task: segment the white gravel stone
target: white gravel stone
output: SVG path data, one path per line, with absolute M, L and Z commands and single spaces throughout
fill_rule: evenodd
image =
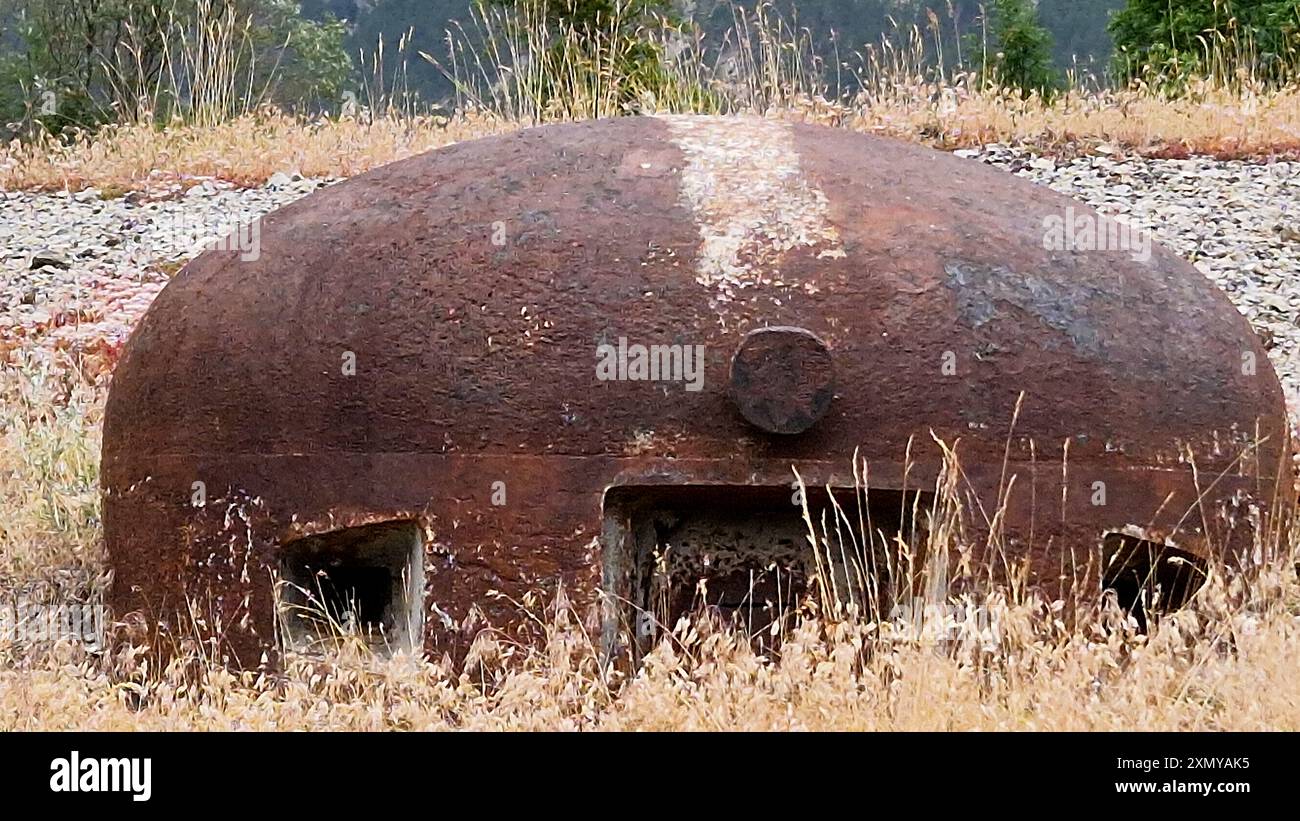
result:
M 109 369 L 134 323 L 178 268 L 201 251 L 264 215 L 329 183 L 325 180 L 286 179 L 275 188 L 238 189 L 220 180 L 202 180 L 182 192 L 178 187 L 147 194 L 136 192 L 120 198 L 102 199 L 98 191 L 47 193 L 0 192 L 0 342 L 0 359 L 21 347 L 37 358 L 66 357 L 79 366 L 101 372 Z

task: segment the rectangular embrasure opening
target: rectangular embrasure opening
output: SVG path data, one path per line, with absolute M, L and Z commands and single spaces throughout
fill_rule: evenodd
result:
M 608 603 L 602 639 L 608 651 L 631 645 L 641 654 L 666 630 L 671 631 L 682 617 L 706 614 L 719 617 L 745 630 L 759 645 L 767 645 L 778 624 L 791 617 L 811 590 L 845 590 L 852 579 L 878 573 L 888 563 L 874 558 L 896 534 L 913 529 L 904 525 L 916 493 L 871 490 L 863 511 L 857 506 L 862 496 L 849 487 L 833 491 L 843 514 L 872 535 L 858 542 L 867 547 L 857 555 L 815 555 L 798 495 L 791 487 L 699 486 L 622 486 L 607 491 L 603 513 L 604 575 Z M 808 512 L 820 526 L 823 510 L 834 528 L 834 512 L 826 489 L 806 489 Z
M 344 529 L 292 540 L 281 547 L 279 598 L 281 634 L 286 647 L 301 652 L 320 651 L 349 637 L 360 637 L 376 652 L 388 654 L 418 648 L 422 636 L 423 538 L 417 522 L 395 521 Z
M 1185 605 L 1204 583 L 1207 569 L 1206 561 L 1189 552 L 1124 532 L 1107 532 L 1102 541 L 1106 558 L 1102 589 L 1114 591 L 1117 602 L 1121 609 L 1133 615 L 1142 631 L 1148 629 L 1148 615 L 1171 612 Z

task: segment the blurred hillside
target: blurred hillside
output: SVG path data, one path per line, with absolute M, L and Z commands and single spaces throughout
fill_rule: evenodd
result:
M 822 54 L 839 53 L 841 60 L 852 65 L 855 51 L 915 26 L 924 29 L 937 22 L 946 61 L 955 60 L 961 36 L 978 34 L 981 24 L 981 0 L 772 0 L 766 4 L 784 18 L 808 29 Z M 458 24 L 470 26 L 473 0 L 302 0 L 303 13 L 317 20 L 329 14 L 347 22 L 349 50 L 355 58 L 361 52 L 372 55 L 381 37 L 390 51 L 409 30 L 413 32 L 408 56 L 421 51 L 437 56 L 446 52 L 445 32 Z M 1105 28 L 1112 12 L 1124 6 L 1124 0 L 1039 0 L 1039 18 L 1053 36 L 1056 65 L 1063 70 L 1077 66 L 1101 74 L 1112 52 L 1112 41 Z M 682 15 L 699 23 L 711 37 L 718 39 L 732 26 L 732 4 L 725 0 L 676 0 L 675 5 Z M 439 100 L 451 93 L 451 84 L 436 68 L 417 57 L 406 61 L 410 85 L 424 100 Z M 737 5 L 753 9 L 760 0 L 743 0 Z M 398 68 L 389 60 L 385 70 L 393 72 Z

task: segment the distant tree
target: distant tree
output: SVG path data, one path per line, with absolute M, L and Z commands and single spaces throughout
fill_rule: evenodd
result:
M 987 17 L 982 40 L 974 44 L 971 52 L 984 82 L 1018 89 L 1025 94 L 1034 93 L 1049 96 L 1059 89 L 1060 78 L 1053 64 L 1053 38 L 1038 20 L 1036 4 L 1031 0 L 994 0 L 986 12 Z
M 546 16 L 554 23 L 574 26 L 586 31 L 594 31 L 606 25 L 610 20 L 621 19 L 630 27 L 643 23 L 655 15 L 667 17 L 674 14 L 673 0 L 548 0 L 545 4 Z M 492 4 L 505 7 L 511 7 L 530 0 L 489 0 Z
M 12 53 L 0 63 L 0 86 L 9 91 L 0 95 L 0 122 L 57 129 L 66 125 L 90 126 L 107 121 L 130 120 L 145 116 L 215 119 L 233 115 L 264 102 L 288 107 L 336 100 L 354 70 L 343 46 L 344 29 L 336 19 L 313 21 L 302 16 L 296 0 L 2 0 L 6 16 L 14 21 L 16 40 Z
M 328 106 L 336 103 L 353 79 L 355 66 L 344 46 L 346 30 L 342 21 L 328 13 L 317 21 L 303 16 L 298 0 L 253 0 L 248 11 L 254 22 L 251 35 L 251 51 L 262 60 L 270 58 L 278 62 L 263 66 L 263 71 L 275 74 L 269 78 L 271 101 L 284 106 Z
M 1132 0 L 1112 18 L 1109 28 L 1116 45 L 1115 70 L 1122 80 L 1140 78 L 1176 87 L 1192 75 L 1230 82 L 1249 79 L 1268 84 L 1280 84 L 1300 79 L 1300 0 Z
M 533 89 L 545 105 L 546 97 L 560 98 L 574 93 L 573 76 L 587 74 L 597 83 L 615 88 L 620 102 L 628 106 L 647 93 L 652 96 L 669 82 L 665 71 L 662 34 L 680 22 L 671 0 L 481 0 L 489 4 L 520 12 L 530 19 L 544 22 L 546 43 L 533 43 L 543 49 L 542 56 L 548 67 L 543 76 L 549 78 L 569 78 L 551 88 Z

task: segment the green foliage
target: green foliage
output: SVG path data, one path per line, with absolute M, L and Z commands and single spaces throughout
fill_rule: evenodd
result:
M 1224 83 L 1256 82 L 1270 87 L 1296 82 L 1300 75 L 1300 0 L 1129 0 L 1127 7 L 1113 17 L 1109 27 L 1116 44 L 1115 71 L 1122 80 L 1142 80 L 1176 92 L 1192 77 L 1201 77 Z
M 0 85 L 6 90 L 0 111 L 6 123 L 16 121 L 23 128 L 42 127 L 55 130 L 68 125 L 89 124 L 113 117 L 112 105 L 128 71 L 138 78 L 156 77 L 161 69 L 157 56 L 164 41 L 159 20 L 165 19 L 164 0 L 105 0 L 96 4 L 83 0 L 12 0 L 5 10 L 14 22 L 17 46 L 0 70 Z M 109 68 L 112 61 L 120 62 L 116 71 Z
M 1053 65 L 1051 34 L 1039 23 L 1036 6 L 1031 0 L 994 0 L 989 8 L 983 41 L 974 45 L 971 53 L 984 83 L 1018 89 L 1024 94 L 1035 93 L 1048 97 L 1060 88 L 1060 78 Z
M 668 0 L 544 0 L 540 5 L 548 22 L 561 28 L 573 26 L 584 32 L 593 33 L 607 28 L 610 21 L 618 20 L 625 33 L 633 34 L 632 27 L 652 21 L 654 17 L 670 17 L 673 13 L 672 3 Z M 492 4 L 509 8 L 531 0 L 489 0 Z
M 152 116 L 164 119 L 179 117 L 188 119 L 232 116 L 266 101 L 292 107 L 335 101 L 354 70 L 343 46 L 344 27 L 334 19 L 315 21 L 302 17 L 296 0 L 8 0 L 0 14 L 14 23 L 10 42 L 0 66 L 0 116 L 14 131 L 40 127 L 51 130 Z
M 344 46 L 347 32 L 343 22 L 328 14 L 318 22 L 302 16 L 297 0 L 260 0 L 254 4 L 257 21 L 252 30 L 254 54 L 274 55 L 279 62 L 266 70 L 275 72 L 274 78 L 265 77 L 274 82 L 274 101 L 282 105 L 311 107 L 332 105 L 337 102 L 351 82 L 355 67 Z
M 578 85 L 611 89 L 618 106 L 630 108 L 646 97 L 663 98 L 670 82 L 663 46 L 664 36 L 678 22 L 670 0 L 486 0 L 487 4 L 497 6 L 525 21 L 524 26 L 547 40 L 538 56 L 545 69 L 533 74 L 540 84 L 529 91 L 543 110 L 556 103 L 566 106 L 573 95 L 574 72 L 591 75 L 578 81 Z
M 852 85 L 848 72 L 860 63 L 858 55 L 887 37 L 898 43 L 916 26 L 927 34 L 927 58 L 949 70 L 955 69 L 960 58 L 970 63 L 963 38 L 981 23 L 981 7 L 989 0 L 676 0 L 672 4 L 685 23 L 698 24 L 710 46 L 718 47 L 734 27 L 737 7 L 752 15 L 759 7 L 792 23 L 834 70 L 825 78 L 836 93 Z M 486 1 L 493 11 L 518 12 L 516 0 L 301 0 L 305 13 L 317 20 L 328 12 L 351 21 L 348 45 L 354 55 L 365 51 L 369 63 L 382 36 L 388 50 L 384 80 L 390 85 L 405 84 L 423 100 L 438 101 L 453 97 L 456 88 L 446 75 L 427 61 L 413 60 L 409 66 L 390 54 L 397 43 L 406 42 L 408 54 L 426 53 L 445 60 L 449 39 L 462 38 L 461 27 L 473 29 L 477 5 Z M 1085 66 L 1108 64 L 1112 48 L 1106 26 L 1110 12 L 1124 5 L 1125 0 L 1038 0 L 1039 19 L 1051 32 L 1057 45 L 1055 59 L 1058 68 L 1070 67 L 1077 61 Z M 592 6 L 575 4 L 570 12 L 563 0 L 553 0 L 555 18 L 593 20 Z M 652 10 L 667 10 L 668 3 L 654 3 Z M 608 0 L 600 5 L 612 9 L 615 3 Z

